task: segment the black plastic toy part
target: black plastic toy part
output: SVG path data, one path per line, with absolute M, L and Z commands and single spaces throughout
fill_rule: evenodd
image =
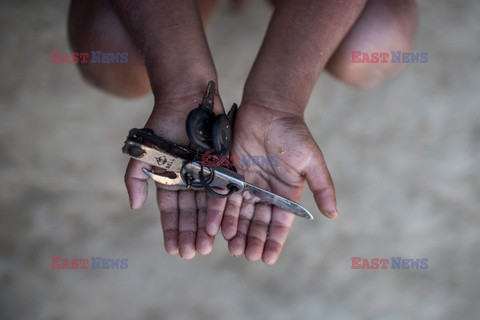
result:
M 206 151 L 212 149 L 211 136 L 212 138 L 212 127 L 215 120 L 215 114 L 208 109 L 204 108 L 200 104 L 200 106 L 190 112 L 187 117 L 186 124 L 186 131 L 191 143 L 198 149 Z
M 214 105 L 215 85 L 215 81 L 209 81 L 204 98 L 199 106 L 188 114 L 186 122 L 186 128 L 187 134 L 191 142 L 198 151 L 203 152 L 214 153 L 219 156 L 228 155 L 230 152 L 232 141 L 233 119 L 238 106 L 234 104 L 228 114 L 215 115 L 213 111 Z

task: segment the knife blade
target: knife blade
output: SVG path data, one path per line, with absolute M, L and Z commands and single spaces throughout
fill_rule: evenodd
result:
M 309 211 L 299 204 L 295 202 L 271 192 L 264 189 L 251 184 L 247 182 L 244 182 L 244 190 L 266 202 L 273 205 L 295 214 L 296 215 L 309 220 L 313 220 L 314 218 L 312 214 Z

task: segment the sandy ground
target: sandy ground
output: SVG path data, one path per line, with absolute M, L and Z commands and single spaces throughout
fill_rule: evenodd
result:
M 429 63 L 408 66 L 405 71 L 374 90 L 362 91 L 349 88 L 325 74 L 320 77 L 305 116 L 326 157 L 336 184 L 341 217 L 334 222 L 320 217 L 311 223 L 297 218 L 281 259 L 272 267 L 229 256 L 224 240 L 219 237 L 213 254 L 187 262 L 163 252 L 159 215 L 152 198 L 140 212 L 131 213 L 122 181 L 127 158 L 119 151 L 129 128 L 143 126 L 152 104 L 152 97 L 127 102 L 97 91 L 83 82 L 72 64 L 50 64 L 51 50 L 70 51 L 65 36 L 67 1 L 0 1 L 0 111 L 0 286 L 0 319 L 353 319 L 480 319 L 480 247 L 479 217 L 480 198 L 480 1 L 420 1 L 420 27 L 414 51 L 428 51 Z M 267 24 L 270 8 L 257 0 L 240 15 L 223 6 L 207 29 L 219 73 L 224 102 L 240 101 L 244 81 Z M 351 256 L 371 258 L 429 258 L 428 270 L 351 270 Z M 127 258 L 128 270 L 51 270 L 51 257 L 74 258 Z M 316 209 L 308 191 L 301 202 L 312 211 Z

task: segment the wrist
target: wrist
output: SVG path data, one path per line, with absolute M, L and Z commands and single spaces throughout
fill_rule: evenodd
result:
M 170 83 L 172 87 L 168 89 L 164 87 L 154 93 L 154 105 L 152 113 L 155 114 L 165 114 L 165 112 L 177 114 L 185 119 L 190 111 L 198 107 L 202 102 L 208 81 L 213 80 L 210 78 L 207 80 L 202 80 L 198 79 L 176 84 Z M 217 90 L 214 99 L 214 112 L 218 114 L 223 112 L 223 105 Z
M 198 62 L 193 66 L 186 66 L 187 63 L 181 63 L 178 65 L 167 68 L 163 67 L 164 66 L 147 65 L 151 87 L 156 101 L 171 100 L 199 94 L 203 97 L 207 83 L 211 80 L 217 81 L 217 76 L 214 67 L 200 62 Z
M 303 118 L 304 112 L 306 105 L 306 100 L 304 103 L 303 99 L 298 99 L 288 94 L 282 93 L 276 90 L 256 89 L 250 90 L 246 88 L 244 93 L 244 97 L 242 101 L 242 107 L 247 106 L 250 108 L 258 108 L 260 107 L 275 114 L 279 113 L 297 116 Z

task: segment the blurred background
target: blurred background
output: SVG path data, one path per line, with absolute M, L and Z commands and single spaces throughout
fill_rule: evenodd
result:
M 273 267 L 229 256 L 225 241 L 218 236 L 214 253 L 188 261 L 164 253 L 159 215 L 153 198 L 139 213 L 130 211 L 122 177 L 128 160 L 120 150 L 129 128 L 143 126 L 153 104 L 152 97 L 131 101 L 117 99 L 85 84 L 73 64 L 51 64 L 51 51 L 71 52 L 66 39 L 67 1 L 0 1 L 0 265 L 0 319 L 383 319 L 480 319 L 480 229 L 480 1 L 419 1 L 420 19 L 418 36 L 413 51 L 429 52 L 429 63 L 408 65 L 405 70 L 379 87 L 364 91 L 347 87 L 326 74 L 321 75 L 307 109 L 306 120 L 324 152 L 336 186 L 341 216 L 332 222 L 320 216 L 311 223 L 297 218 L 280 260 Z M 253 1 L 239 14 L 224 1 L 206 30 L 219 73 L 223 99 L 227 105 L 241 100 L 242 87 L 266 29 L 271 9 L 264 1 Z M 51 257 L 76 258 L 128 258 L 128 270 L 51 270 Z M 351 270 L 351 257 L 370 258 L 428 258 L 427 270 Z M 306 189 L 301 204 L 317 213 L 311 193 Z

